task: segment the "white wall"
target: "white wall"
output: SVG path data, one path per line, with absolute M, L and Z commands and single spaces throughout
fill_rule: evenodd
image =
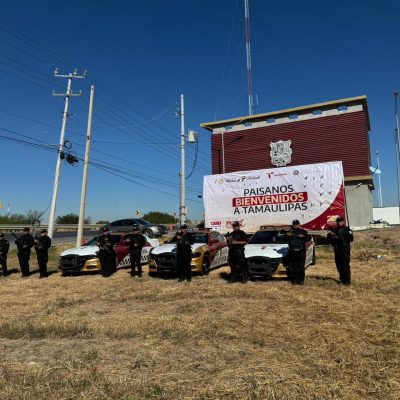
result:
M 386 221 L 390 224 L 398 224 L 400 223 L 399 214 L 399 208 L 397 207 L 383 207 L 381 208 L 373 208 L 373 219 L 376 220 L 382 219 L 382 220 Z

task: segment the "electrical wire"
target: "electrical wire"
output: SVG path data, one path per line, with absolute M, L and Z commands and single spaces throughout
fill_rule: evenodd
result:
M 6 31 L 8 34 L 25 43 L 29 42 L 30 48 L 32 45 L 46 55 L 61 61 L 73 67 L 72 63 L 63 57 L 45 47 L 3 21 L 0 21 L 0 28 Z M 114 98 L 126 107 L 133 110 L 138 115 L 142 118 L 148 117 L 147 115 L 138 109 L 125 99 L 117 94 L 105 84 L 96 78 L 96 79 L 105 90 Z M 139 124 L 144 124 L 147 122 L 151 122 L 159 129 L 174 137 L 174 133 L 173 133 L 157 123 L 154 117 L 147 120 L 148 121 L 143 121 Z M 25 51 L 13 43 L 12 45 L 26 54 L 45 64 L 45 61 L 41 58 L 37 57 L 30 53 Z M 35 85 L 44 88 L 46 88 L 36 82 L 30 81 L 7 71 L 11 75 Z M 169 157 L 171 157 L 171 153 L 166 153 L 161 150 L 163 149 L 156 149 L 160 152 Z M 210 156 L 198 149 L 198 151 L 208 157 Z M 210 166 L 203 166 L 201 167 L 208 170 Z M 108 113 L 109 117 L 113 117 L 115 114 Z M 48 78 L 42 79 L 47 83 Z M 25 70 L 20 72 L 27 74 Z M 198 161 L 196 165 L 199 165 Z
M 174 188 L 178 188 L 180 186 L 178 184 L 168 181 L 162 181 L 155 177 L 135 171 L 126 169 L 122 169 L 118 166 L 114 164 L 101 160 L 92 157 L 92 161 L 90 163 L 102 166 L 106 169 L 106 167 L 116 172 L 122 173 L 133 176 L 139 179 L 152 182 L 158 185 L 162 185 Z M 31 145 L 37 148 L 54 151 L 58 151 L 58 145 L 49 144 L 39 139 L 26 135 L 20 133 L 6 128 L 0 127 L 0 130 L 6 131 L 15 135 L 30 139 L 36 142 L 29 142 L 18 139 L 2 136 L 0 138 L 22 144 Z M 200 191 L 195 188 L 187 187 L 187 190 L 197 193 Z

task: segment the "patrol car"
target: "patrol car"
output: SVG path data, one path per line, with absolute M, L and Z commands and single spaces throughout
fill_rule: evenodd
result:
M 249 276 L 258 277 L 265 277 L 280 278 L 287 277 L 290 272 L 288 241 L 286 233 L 290 228 L 289 226 L 282 227 L 262 226 L 250 239 L 248 243 L 245 247 L 245 256 L 247 263 Z M 315 265 L 316 261 L 315 252 L 315 246 L 312 237 L 306 244 L 306 260 L 305 264 L 306 268 L 311 265 Z
M 60 254 L 59 268 L 61 269 L 63 274 L 83 272 L 101 272 L 101 267 L 98 255 L 99 248 L 97 244 L 98 237 L 96 236 L 90 241 L 79 247 L 66 250 Z M 115 234 L 111 234 L 111 239 L 116 246 L 115 248 L 116 254 L 116 261 L 117 267 L 130 266 L 129 248 L 124 241 L 130 235 Z M 148 259 L 148 255 L 151 248 L 159 245 L 159 241 L 156 239 L 151 239 L 146 237 L 147 244 L 142 251 L 142 263 L 147 263 Z
M 192 255 L 191 266 L 192 272 L 198 272 L 204 275 L 208 274 L 210 270 L 226 264 L 228 257 L 228 250 L 226 238 L 220 232 L 203 229 L 199 230 L 189 231 L 188 234 L 192 236 L 195 243 L 191 246 L 192 250 Z M 177 271 L 176 252 L 176 239 L 177 233 L 173 238 L 167 243 L 158 247 L 152 248 L 149 255 L 149 274 L 152 275 L 159 273 L 163 274 Z

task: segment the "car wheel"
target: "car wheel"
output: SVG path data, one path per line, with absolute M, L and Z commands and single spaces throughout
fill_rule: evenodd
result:
M 312 262 L 311 263 L 312 267 L 314 265 L 316 265 L 316 260 L 315 247 L 313 250 Z
M 147 229 L 146 228 L 143 232 L 144 235 L 150 238 L 153 238 L 154 236 L 153 232 L 151 231 L 153 230 Z
M 202 268 L 201 274 L 204 275 L 208 275 L 210 271 L 210 261 L 208 256 L 206 255 L 203 257 Z

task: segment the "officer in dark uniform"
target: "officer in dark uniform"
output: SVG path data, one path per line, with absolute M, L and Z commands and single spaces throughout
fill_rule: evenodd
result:
M 241 283 L 248 283 L 248 269 L 245 257 L 244 247 L 247 243 L 247 237 L 245 232 L 241 230 L 239 222 L 236 221 L 232 223 L 233 232 L 228 236 L 228 244 L 229 248 L 228 257 L 228 262 L 231 269 L 231 273 L 229 283 L 239 282 L 239 275 L 241 275 Z
M 8 275 L 7 266 L 7 257 L 9 249 L 9 244 L 8 240 L 6 240 L 3 233 L 0 233 L 0 264 L 2 268 L 2 271 L 0 276 L 6 276 Z
M 39 269 L 40 274 L 38 278 L 47 278 L 48 276 L 47 268 L 48 256 L 48 251 L 51 246 L 51 238 L 46 234 L 48 233 L 46 229 L 42 229 L 41 232 L 41 236 L 35 240 L 35 247 Z
M 335 220 L 337 224 L 335 228 L 331 227 L 329 231 L 327 236 L 328 240 L 334 249 L 336 266 L 338 271 L 341 283 L 345 285 L 351 285 L 350 254 L 350 243 L 353 242 L 353 234 L 350 228 L 346 226 L 345 221 L 343 217 L 339 217 Z
M 194 243 L 194 239 L 192 235 L 190 235 L 187 229 L 187 225 L 181 225 L 179 231 L 176 236 L 176 244 L 177 251 L 176 255 L 177 259 L 178 281 L 181 282 L 186 279 L 189 283 L 192 278 L 191 263 L 191 259 L 192 251 L 191 247 Z
M 146 244 L 146 240 L 145 236 L 140 233 L 139 225 L 135 224 L 133 227 L 133 233 L 130 238 L 124 241 L 129 245 L 130 260 L 131 264 L 131 276 L 134 277 L 136 273 L 136 267 L 137 269 L 137 274 L 140 279 L 142 276 L 142 269 L 141 262 L 142 250 L 145 244 Z
M 23 234 L 14 241 L 16 245 L 18 250 L 18 256 L 22 277 L 26 277 L 30 275 L 30 268 L 29 263 L 31 252 L 31 248 L 34 246 L 35 242 L 33 237 L 30 233 L 30 229 L 26 227 L 23 230 Z
M 108 277 L 112 275 L 113 271 L 113 266 L 115 259 L 114 244 L 110 235 L 109 234 L 109 230 L 106 226 L 103 230 L 103 234 L 98 238 L 97 244 L 99 248 L 99 252 L 98 253 L 100 261 L 101 267 L 101 273 L 103 277 Z
M 291 280 L 293 284 L 304 285 L 305 271 L 306 249 L 306 242 L 311 239 L 306 230 L 300 227 L 300 222 L 297 220 L 293 220 L 291 229 L 287 233 L 289 240 L 289 251 L 290 271 L 288 275 Z

